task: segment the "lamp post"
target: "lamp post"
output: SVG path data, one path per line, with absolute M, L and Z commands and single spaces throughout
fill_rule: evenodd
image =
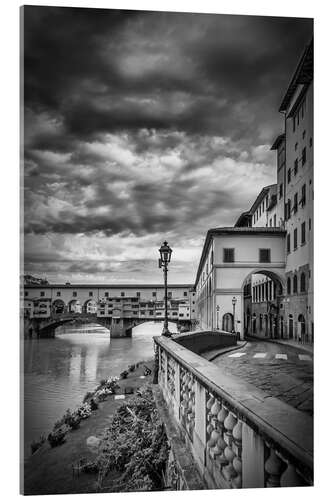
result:
M 233 297 L 232 301 L 233 311 L 233 326 L 232 333 L 235 333 L 235 308 L 237 301 L 236 297 Z
M 159 268 L 163 268 L 164 274 L 165 298 L 164 296 L 165 302 L 165 315 L 164 324 L 162 332 L 162 336 L 163 335 L 167 337 L 170 337 L 171 335 L 168 328 L 168 299 L 167 284 L 167 280 L 168 264 L 170 263 L 172 250 L 168 244 L 166 240 L 159 250 L 160 254 L 159 263 Z
M 217 329 L 219 329 L 219 314 L 220 306 L 218 305 L 216 305 L 217 322 L 217 326 L 216 324 Z

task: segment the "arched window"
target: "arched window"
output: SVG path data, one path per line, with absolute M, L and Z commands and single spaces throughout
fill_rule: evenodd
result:
M 301 292 L 305 292 L 306 290 L 306 280 L 305 273 L 302 273 L 300 279 L 300 290 Z
M 294 275 L 293 280 L 293 293 L 297 293 L 298 289 L 297 275 Z
M 291 281 L 290 277 L 288 277 L 287 282 L 287 294 L 290 295 L 291 291 Z

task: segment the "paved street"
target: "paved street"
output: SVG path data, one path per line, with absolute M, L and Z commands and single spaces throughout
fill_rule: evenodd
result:
M 212 362 L 219 366 L 227 374 L 239 377 L 267 393 L 304 412 L 313 415 L 313 359 L 312 355 L 285 345 L 281 345 L 263 341 L 249 341 L 244 347 L 238 350 L 224 354 L 215 358 Z

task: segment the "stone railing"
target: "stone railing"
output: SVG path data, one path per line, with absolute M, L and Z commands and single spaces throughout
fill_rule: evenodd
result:
M 287 405 L 278 399 L 269 397 L 261 391 L 237 378 L 224 375 L 220 368 L 170 339 L 163 337 L 155 337 L 159 369 L 158 382 L 171 416 L 175 421 L 192 453 L 203 480 L 209 488 L 236 488 L 298 486 L 313 485 L 313 423 L 311 417 Z

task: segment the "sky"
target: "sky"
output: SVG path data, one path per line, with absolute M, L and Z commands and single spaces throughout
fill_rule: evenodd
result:
M 46 278 L 52 283 L 163 283 L 163 277 L 158 265 L 158 248 L 165 239 L 173 249 L 168 278 L 173 283 L 193 283 L 208 228 L 234 225 L 240 213 L 248 209 L 262 188 L 276 181 L 275 153 L 269 150 L 275 138 L 283 129 L 283 118 L 278 108 L 302 52 L 312 35 L 312 20 L 308 19 L 69 8 L 43 7 L 24 7 L 24 234 L 24 273 Z

